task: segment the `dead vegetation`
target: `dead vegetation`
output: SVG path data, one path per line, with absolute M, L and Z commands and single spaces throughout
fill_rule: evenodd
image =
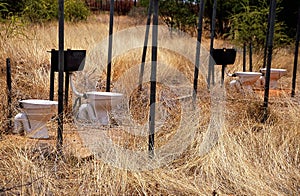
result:
M 300 195 L 300 189 L 300 105 L 299 96 L 292 99 L 288 93 L 282 93 L 276 96 L 271 96 L 268 121 L 264 124 L 260 123 L 262 99 L 261 94 L 248 95 L 228 93 L 226 99 L 225 122 L 222 134 L 217 143 L 208 154 L 200 157 L 198 152 L 204 134 L 210 119 L 210 101 L 207 97 L 206 86 L 201 77 L 199 81 L 199 104 L 201 120 L 196 132 L 194 140 L 184 152 L 173 161 L 166 165 L 149 171 L 131 171 L 115 167 L 108 163 L 91 156 L 90 152 L 83 148 L 72 119 L 66 118 L 64 137 L 65 143 L 63 157 L 58 156 L 55 149 L 56 121 L 49 122 L 49 127 L 51 134 L 50 140 L 39 141 L 16 135 L 6 134 L 8 120 L 6 106 L 7 100 L 5 70 L 5 58 L 10 57 L 12 62 L 13 100 L 13 114 L 18 113 L 18 100 L 29 98 L 48 99 L 49 91 L 49 80 L 50 54 L 46 52 L 57 47 L 57 24 L 46 24 L 41 26 L 31 26 L 26 30 L 27 38 L 12 37 L 1 44 L 1 62 L 0 90 L 1 114 L 0 119 L 1 129 L 0 152 L 0 195 L 142 195 Z M 66 48 L 79 49 L 88 49 L 107 35 L 107 16 L 97 16 L 86 23 L 72 24 L 66 24 Z M 130 137 L 126 132 L 117 132 L 112 129 L 107 132 L 114 142 L 129 149 L 135 149 L 144 145 L 147 138 Z M 171 123 L 179 121 L 178 116 L 177 101 L 166 101 L 164 107 L 168 109 L 168 104 L 174 104 L 169 109 L 172 119 L 167 119 L 169 126 L 163 127 L 167 130 L 156 137 L 161 137 L 160 145 L 164 144 L 172 133 L 171 129 L 177 126 Z M 134 117 L 139 122 L 147 122 L 148 118 L 146 113 L 147 107 L 144 101 L 138 102 L 139 95 L 133 93 L 131 103 Z M 273 67 L 287 68 L 290 72 L 292 65 L 293 51 L 282 50 L 275 53 Z M 165 52 L 164 58 L 191 79 L 193 75 L 193 70 L 188 63 L 184 64 L 182 58 L 176 59 L 171 53 Z M 113 69 L 114 77 L 122 75 L 119 71 L 126 72 L 125 67 L 129 69 L 131 60 L 115 59 L 115 66 L 124 69 Z M 241 69 L 241 55 L 239 54 L 236 63 L 228 68 L 229 73 Z M 172 98 L 172 92 L 160 91 L 159 99 Z M 117 18 L 117 30 L 127 28 L 122 18 Z M 286 88 L 290 87 L 291 73 L 281 81 Z M 227 44 L 217 40 L 217 46 L 222 46 Z M 143 91 L 142 97 L 147 95 L 148 91 Z M 161 93 L 168 93 L 164 98 Z M 203 40 L 207 45 L 210 41 Z M 124 21 L 130 20 L 126 17 Z

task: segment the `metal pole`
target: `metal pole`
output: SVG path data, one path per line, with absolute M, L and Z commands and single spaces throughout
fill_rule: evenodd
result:
M 225 85 L 224 84 L 225 74 L 225 72 L 227 65 L 225 64 L 226 65 L 222 65 L 222 69 L 221 82 L 221 86 Z
M 149 126 L 149 146 L 148 144 L 149 157 L 152 158 L 154 157 L 154 144 L 155 124 L 155 112 L 156 92 L 156 83 L 157 63 L 157 46 L 158 40 L 157 42 L 158 36 L 158 0 L 154 0 L 153 9 L 154 7 L 153 20 L 153 26 L 152 31 L 153 29 L 152 35 L 153 33 L 152 42 L 152 60 L 151 58 L 152 63 L 151 67 L 150 90 L 150 107 Z
M 59 51 L 58 60 L 59 58 L 58 69 L 59 74 L 58 83 L 59 83 L 58 88 L 58 123 L 57 142 L 57 149 L 59 153 L 62 153 L 63 137 L 63 97 L 64 91 L 63 93 L 64 81 L 64 0 L 59 0 Z
M 268 45 L 269 37 L 270 25 L 271 9 L 269 10 L 268 19 L 267 30 L 266 34 L 266 38 L 264 52 L 263 64 L 263 68 L 265 68 L 267 63 L 267 59 Z M 271 6 L 271 3 L 270 4 Z
M 54 99 L 54 79 L 55 75 L 53 70 L 51 68 L 50 75 L 50 91 L 49 100 L 53 101 Z
M 109 39 L 108 54 L 107 71 L 107 77 L 106 88 L 106 92 L 110 92 L 110 87 L 111 75 L 111 71 L 112 51 L 113 37 L 113 33 L 114 15 L 114 0 L 111 0 L 110 3 L 110 16 L 109 33 Z
M 292 89 L 291 96 L 294 97 L 295 95 L 296 82 L 297 70 L 298 58 L 299 48 L 300 32 L 300 8 L 299 6 L 298 12 L 298 16 L 297 31 L 296 35 L 295 50 L 294 63 L 293 72 L 292 85 Z
M 271 67 L 272 61 L 273 40 L 274 32 L 275 21 L 276 11 L 276 0 L 271 0 L 270 5 L 270 14 L 271 12 L 270 19 L 270 24 L 268 44 L 268 54 L 267 69 L 265 77 L 265 84 L 264 101 L 263 106 L 264 110 L 262 122 L 265 123 L 268 117 L 268 108 L 269 92 L 270 74 Z
M 64 102 L 65 106 L 66 110 L 68 107 L 68 102 L 69 88 L 69 75 L 70 73 L 69 72 L 65 72 L 65 101 L 64 99 L 65 103 Z
M 143 79 L 145 63 L 146 59 L 147 49 L 149 34 L 151 19 L 153 4 L 153 0 L 150 0 L 149 3 L 148 13 L 146 25 L 146 29 L 144 43 L 143 51 L 142 55 L 142 59 L 140 71 L 139 78 L 139 89 L 141 92 L 142 88 Z
M 246 43 L 244 43 L 243 46 L 243 72 L 246 72 L 246 51 L 247 53 L 246 49 L 247 51 Z
M 7 98 L 8 102 L 7 100 L 8 108 L 8 116 L 7 114 L 8 120 L 8 127 L 7 132 L 10 132 L 12 128 L 12 105 L 11 107 L 12 101 L 12 92 L 11 94 L 12 87 L 11 82 L 12 84 L 11 77 L 11 69 L 10 58 L 7 58 L 6 61 L 6 68 L 7 84 Z
M 205 4 L 205 0 L 201 0 L 200 3 L 199 13 L 198 26 L 197 30 L 198 32 L 197 38 L 196 53 L 195 65 L 194 76 L 194 84 L 193 89 L 194 87 L 193 96 L 193 100 L 194 104 L 197 97 L 197 93 L 198 79 L 199 71 L 200 61 L 201 49 L 202 31 L 204 10 Z
M 249 71 L 252 72 L 253 71 L 252 56 L 253 52 L 252 54 L 252 42 L 250 42 L 249 47 Z
M 210 40 L 211 38 L 210 47 L 210 55 L 212 58 L 212 55 L 214 47 L 215 28 L 216 22 L 216 18 L 217 4 L 217 0 L 214 0 L 213 9 L 212 19 L 211 28 L 211 35 Z M 211 57 L 209 61 L 208 78 L 208 88 L 210 88 L 211 81 L 214 86 L 214 67 L 215 65 Z
M 54 96 L 54 81 L 55 75 L 53 66 L 52 62 L 53 63 L 51 59 L 51 63 L 50 78 L 50 91 L 49 100 L 52 100 L 53 102 Z M 51 54 L 54 52 L 54 49 L 52 49 Z

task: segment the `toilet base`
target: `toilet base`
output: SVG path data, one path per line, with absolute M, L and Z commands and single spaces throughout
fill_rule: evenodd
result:
M 238 80 L 233 80 L 230 82 L 230 86 L 232 90 L 233 89 L 239 92 L 254 92 L 252 86 L 252 85 L 243 84 Z
M 272 89 L 279 89 L 278 84 L 278 80 L 273 80 L 275 79 L 270 78 L 269 88 Z M 260 82 L 258 83 L 262 86 L 259 87 L 263 89 L 265 86 L 265 77 L 263 76 L 262 75 L 259 79 Z
M 14 128 L 13 133 L 17 134 L 22 133 L 23 133 L 29 137 L 29 138 L 38 139 L 48 139 L 49 137 L 48 128 L 47 130 L 46 122 L 42 121 L 30 120 L 30 121 L 25 113 L 19 113 L 15 116 L 14 123 Z
M 91 104 L 82 104 L 79 108 L 79 109 L 77 117 L 78 120 L 86 121 L 90 123 L 99 123 L 102 125 L 109 125 L 109 118 L 108 111 L 104 109 L 99 109 L 98 107 L 97 113 Z

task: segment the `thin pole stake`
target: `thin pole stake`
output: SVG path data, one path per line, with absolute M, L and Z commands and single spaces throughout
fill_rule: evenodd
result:
M 295 95 L 296 82 L 297 72 L 298 57 L 299 49 L 300 32 L 300 8 L 299 6 L 298 13 L 298 17 L 297 30 L 296 37 L 294 59 L 293 75 L 292 82 L 292 89 L 291 96 L 294 97 Z
M 156 83 L 157 63 L 157 49 L 158 29 L 158 0 L 154 0 L 153 9 L 154 7 L 153 20 L 153 26 L 152 49 L 152 60 L 151 58 L 152 64 L 151 68 L 150 89 L 150 102 L 149 131 L 149 144 L 148 149 L 149 153 L 149 157 L 152 158 L 154 157 L 154 145 L 155 125 L 155 112 L 156 92 Z
M 249 48 L 249 71 L 252 72 L 253 70 L 253 63 L 252 59 L 253 53 L 252 52 L 253 46 L 252 48 L 252 44 L 250 41 Z
M 49 100 L 53 101 L 54 99 L 54 84 L 55 76 L 54 67 L 53 63 L 54 64 L 53 60 L 52 55 L 51 57 L 51 61 L 50 76 L 50 87 Z M 55 52 L 55 49 L 52 49 L 51 51 L 51 55 Z
M 69 76 L 70 78 L 69 74 L 71 74 L 67 71 L 66 73 L 65 71 L 65 98 L 64 103 L 67 111 L 68 107 L 68 103 L 69 89 Z
M 270 24 L 268 44 L 268 57 L 266 74 L 265 79 L 266 77 L 265 84 L 264 100 L 263 107 L 264 110 L 262 122 L 265 123 L 268 117 L 268 107 L 269 95 L 270 75 L 272 60 L 273 41 L 274 31 L 275 22 L 276 10 L 276 0 L 271 0 L 270 5 L 270 14 L 271 12 L 270 19 Z
M 57 142 L 57 149 L 59 154 L 62 154 L 63 138 L 63 113 L 64 115 L 63 108 L 63 103 L 64 95 L 63 97 L 64 91 L 63 93 L 64 81 L 64 0 L 59 0 L 59 56 L 58 54 L 59 59 L 58 70 L 59 74 L 58 83 L 59 83 L 58 90 L 58 123 Z
M 212 19 L 211 28 L 210 46 L 210 56 L 211 58 L 209 60 L 208 79 L 208 88 L 210 88 L 211 81 L 214 86 L 214 67 L 215 65 L 212 59 L 212 56 L 214 48 L 214 40 L 215 34 L 216 18 L 217 4 L 217 0 L 214 0 L 213 9 Z
M 194 104 L 197 97 L 197 93 L 198 79 L 199 71 L 200 61 L 201 49 L 202 31 L 204 10 L 205 0 L 201 0 L 200 3 L 199 16 L 198 23 L 198 27 L 197 29 L 198 33 L 197 37 L 196 54 L 195 64 L 194 77 L 194 84 L 193 89 L 194 87 L 193 96 L 193 102 Z
M 149 33 L 151 20 L 153 5 L 153 0 L 150 0 L 149 5 L 148 14 L 147 16 L 146 29 L 144 43 L 143 51 L 142 56 L 142 60 L 140 69 L 139 80 L 139 89 L 141 92 L 142 88 L 143 78 L 144 74 L 144 70 L 146 58 L 147 52 L 147 48 L 149 36 Z
M 8 114 L 7 116 L 8 120 L 8 124 L 7 131 L 8 133 L 11 132 L 12 128 L 12 86 L 11 82 L 12 84 L 11 75 L 11 69 L 10 58 L 7 58 L 6 61 L 6 66 L 7 82 L 7 94 Z
M 107 71 L 107 77 L 106 88 L 106 92 L 110 92 L 110 87 L 111 75 L 112 53 L 113 36 L 113 32 L 114 16 L 114 0 L 111 0 L 110 3 L 110 16 L 109 33 L 109 39 L 108 54 Z
M 244 43 L 243 46 L 243 72 L 246 72 L 246 54 L 247 50 L 246 52 L 247 48 L 246 43 Z
M 267 57 L 268 53 L 267 55 L 268 49 L 269 35 L 270 31 L 269 33 L 270 29 L 270 21 L 271 13 L 271 9 L 269 10 L 268 19 L 267 30 L 266 34 L 266 38 L 264 52 L 263 64 L 263 68 L 265 68 L 267 63 Z

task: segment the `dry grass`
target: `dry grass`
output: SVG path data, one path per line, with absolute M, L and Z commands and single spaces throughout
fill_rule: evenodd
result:
M 185 152 L 170 163 L 160 168 L 147 171 L 133 171 L 120 169 L 90 155 L 88 150 L 84 149 L 71 119 L 67 118 L 64 129 L 65 145 L 63 158 L 59 157 L 55 150 L 56 122 L 49 122 L 49 128 L 52 136 L 50 140 L 40 141 L 29 139 L 23 136 L 2 134 L 0 144 L 0 195 L 137 195 L 211 195 L 215 194 L 224 195 L 300 195 L 300 189 L 300 115 L 299 96 L 291 99 L 288 93 L 282 93 L 278 96 L 271 97 L 270 104 L 269 118 L 266 124 L 260 124 L 262 97 L 258 94 L 251 95 L 233 94 L 227 94 L 225 114 L 226 118 L 222 134 L 217 143 L 207 155 L 199 156 L 199 148 L 210 117 L 210 100 L 207 96 L 205 83 L 200 76 L 199 95 L 199 109 L 201 109 L 201 121 L 197 126 L 196 137 Z M 13 91 L 13 115 L 18 112 L 18 99 L 35 98 L 48 99 L 49 91 L 49 80 L 50 54 L 46 52 L 53 48 L 57 48 L 57 24 L 53 23 L 40 26 L 29 26 L 26 30 L 27 38 L 12 38 L 0 40 L 2 48 L 1 56 L 0 99 L 1 114 L 0 118 L 1 132 L 5 132 L 7 120 L 5 74 L 5 58 L 10 57 L 12 61 Z M 66 24 L 65 34 L 65 47 L 75 49 L 89 49 L 106 37 L 108 30 L 108 17 L 103 15 L 90 19 L 89 23 Z M 133 65 L 137 65 L 140 60 L 140 50 L 132 51 L 129 56 L 114 59 L 113 81 L 115 81 Z M 171 51 L 161 51 L 159 58 L 163 58 L 167 63 L 173 65 L 192 82 L 193 72 L 193 66 L 182 57 L 175 58 Z M 292 51 L 283 49 L 276 52 L 274 58 L 274 67 L 288 68 L 289 72 L 288 76 L 282 79 L 283 88 L 290 88 L 292 60 Z M 133 149 L 143 146 L 145 138 L 132 137 L 116 131 L 123 127 L 108 130 L 108 132 L 113 141 L 126 148 Z M 171 123 L 178 121 L 176 101 L 165 102 L 165 108 L 169 104 L 176 105 L 168 111 L 172 115 L 165 132 L 155 138 L 163 144 L 166 142 L 174 127 Z M 134 97 L 145 96 L 148 92 L 144 91 L 142 95 L 133 94 L 131 98 L 132 102 L 133 115 L 140 123 L 148 121 L 144 110 L 140 110 L 145 104 Z M 140 19 L 132 19 L 125 17 L 117 17 L 116 28 L 120 30 L 140 22 Z M 228 68 L 230 72 L 241 70 L 241 56 L 239 52 L 237 62 Z M 256 70 L 262 58 L 256 55 L 254 59 Z M 230 45 L 217 40 L 216 45 L 221 47 Z M 166 93 L 169 98 L 173 96 L 172 92 L 162 91 Z M 208 45 L 209 41 L 203 40 L 204 45 Z

